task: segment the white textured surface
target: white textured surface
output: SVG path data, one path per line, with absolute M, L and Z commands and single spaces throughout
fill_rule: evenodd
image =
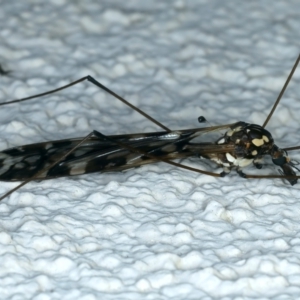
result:
M 97 174 L 30 183 L 0 203 L 0 299 L 201 299 L 261 298 L 286 299 L 300 297 L 300 216 L 299 185 L 292 187 L 279 180 L 244 180 L 233 174 L 229 178 L 219 179 L 202 176 L 160 163 L 119 174 Z M 0 77 L 0 98 L 4 101 L 45 91 L 90 74 L 169 127 L 174 129 L 196 127 L 198 115 L 205 115 L 213 125 L 241 120 L 262 124 L 281 88 L 299 52 L 299 1 L 100 1 L 54 1 L 1 1 L 0 20 L 0 61 L 4 68 L 14 70 L 10 77 Z M 84 136 L 94 128 L 107 134 L 142 132 L 158 129 L 154 125 L 90 84 L 84 83 L 54 96 L 0 108 L 1 148 L 54 139 Z M 300 93 L 298 72 L 268 127 L 280 147 L 300 144 L 299 127 Z M 0 183 L 0 195 L 16 185 L 11 183 Z M 210 168 L 194 159 L 185 163 L 204 168 Z M 277 172 L 271 165 L 268 172 Z

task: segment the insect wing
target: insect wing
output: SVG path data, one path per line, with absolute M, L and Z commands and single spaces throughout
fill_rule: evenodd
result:
M 132 153 L 128 149 L 123 149 L 110 141 L 106 141 L 98 138 L 91 138 L 85 142 L 65 159 L 46 172 L 40 175 L 37 179 L 44 179 L 96 172 L 115 171 L 123 170 L 155 161 L 140 154 Z M 0 180 L 7 181 L 12 181 L 25 180 L 30 178 L 38 172 L 50 166 L 53 162 L 58 161 L 61 156 L 76 146 L 81 139 L 77 138 L 78 139 L 62 140 L 33 144 L 8 149 L 0 152 Z M 196 136 L 209 132 L 209 127 L 207 130 L 201 129 L 178 131 L 166 133 L 167 132 L 160 132 L 141 134 L 111 136 L 111 137 L 129 145 L 140 149 L 157 156 L 162 156 L 172 158 L 189 156 L 194 154 L 188 151 L 184 154 L 179 155 L 183 150 L 184 145 Z
M 33 144 L 8 149 L 0 152 L 0 180 L 5 181 L 22 181 L 28 179 L 57 161 L 56 165 L 38 176 L 36 179 L 45 179 L 96 172 L 119 171 L 137 167 L 141 165 L 159 161 L 159 156 L 168 159 L 183 158 L 195 155 L 199 152 L 185 149 L 185 146 L 193 139 L 199 136 L 231 127 L 233 124 L 224 125 L 167 132 L 155 132 L 136 134 L 109 136 L 112 138 L 156 156 L 158 159 L 151 159 L 141 154 L 133 153 L 111 142 L 95 137 L 89 139 L 62 161 L 60 161 L 60 157 L 76 146 L 82 138 L 60 140 Z

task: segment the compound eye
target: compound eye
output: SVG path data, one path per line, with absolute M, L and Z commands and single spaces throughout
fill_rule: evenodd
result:
M 287 160 L 285 156 L 283 156 L 273 159 L 272 160 L 275 165 L 281 166 L 286 163 L 287 163 Z

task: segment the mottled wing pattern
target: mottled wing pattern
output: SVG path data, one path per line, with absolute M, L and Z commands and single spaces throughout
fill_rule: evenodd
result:
M 48 179 L 58 177 L 69 176 L 97 172 L 120 171 L 140 166 L 144 164 L 155 162 L 156 160 L 137 153 L 133 153 L 128 150 L 124 149 L 110 141 L 104 140 L 94 137 L 88 140 L 63 160 L 59 162 L 53 167 L 41 174 L 35 179 Z M 61 156 L 69 151 L 81 141 L 81 137 L 76 139 L 62 140 L 27 145 L 8 149 L 0 152 L 0 180 L 5 181 L 21 181 L 29 179 L 40 171 L 47 168 L 53 163 L 59 160 Z M 122 135 L 111 136 L 109 137 L 153 155 L 167 159 L 183 158 L 197 154 L 201 154 L 197 149 L 197 153 L 185 149 L 185 145 L 191 140 L 200 135 L 213 131 L 219 127 L 196 129 L 168 132 L 158 132 L 142 134 Z M 205 143 L 210 152 L 213 150 L 213 143 Z
M 40 176 L 36 179 L 41 179 L 82 174 L 95 172 L 116 171 L 123 170 L 141 165 L 147 163 L 147 158 L 142 155 L 132 153 L 125 149 L 120 148 L 111 142 L 104 141 L 98 138 L 91 138 L 83 144 L 67 157 L 56 165 Z M 64 140 L 34 144 L 17 147 L 0 152 L 0 180 L 8 181 L 23 180 L 30 178 L 38 172 L 46 168 L 59 159 L 62 155 L 70 150 L 79 143 L 80 139 L 74 139 L 70 140 Z M 167 154 L 177 150 L 180 152 L 182 145 L 187 142 L 178 142 L 181 136 L 176 134 L 172 137 L 168 134 L 169 138 L 164 133 L 156 136 L 120 136 L 115 138 L 134 147 L 138 147 L 144 151 L 158 155 Z

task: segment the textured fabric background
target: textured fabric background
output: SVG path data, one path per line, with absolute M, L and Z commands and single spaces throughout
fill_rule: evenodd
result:
M 226 178 L 218 179 L 177 169 L 162 162 L 123 173 L 95 174 L 30 183 L 0 202 L 0 299 L 251 299 L 256 298 L 289 299 L 300 295 L 300 218 L 299 185 L 291 186 L 279 179 L 245 180 L 233 173 Z M 273 104 L 299 52 L 300 46 L 299 32 L 300 24 L 299 1 L 132 1 L 110 0 L 94 1 L 0 1 L 0 62 L 3 68 L 12 70 L 9 77 L 0 76 L 0 98 L 2 102 L 52 89 L 89 74 L 172 129 L 196 127 L 198 115 L 204 115 L 212 125 L 231 123 L 239 120 L 262 124 Z M 95 129 L 107 134 L 116 134 L 155 131 L 157 127 L 110 96 L 88 83 L 82 84 L 52 96 L 0 108 L 0 149 L 31 143 L 82 136 Z M 298 71 L 268 126 L 278 145 L 284 147 L 299 145 L 300 75 Z M 222 171 L 202 160 L 194 158 L 183 162 L 189 165 L 218 172 Z M 278 173 L 269 160 L 262 171 L 249 167 L 248 173 Z M 1 195 L 17 184 L 2 182 L 0 186 Z

